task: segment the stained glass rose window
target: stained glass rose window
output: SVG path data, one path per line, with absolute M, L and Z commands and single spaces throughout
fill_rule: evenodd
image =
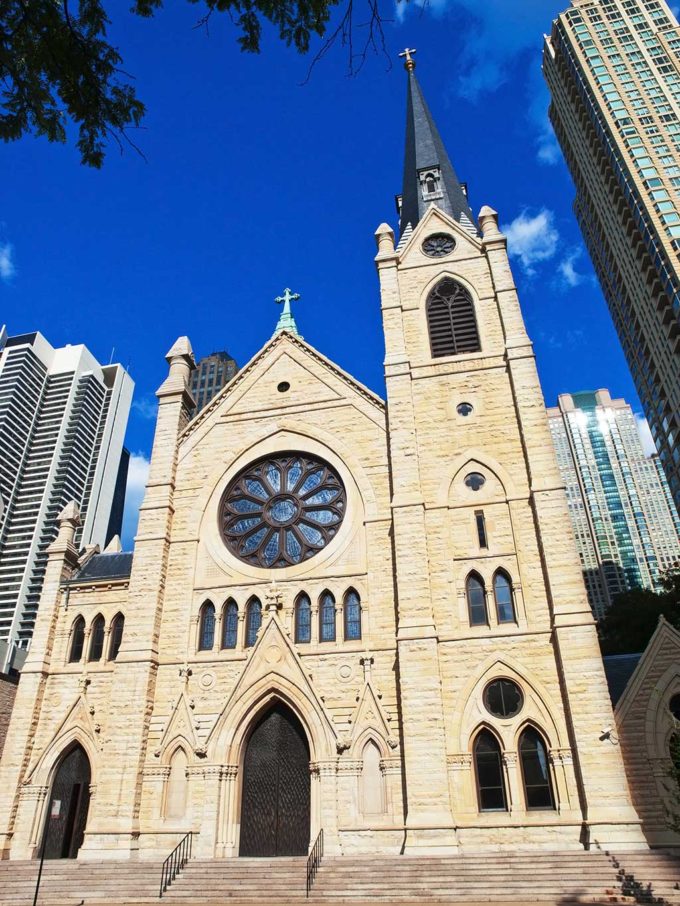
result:
M 232 480 L 223 497 L 220 509 L 220 524 L 223 537 L 230 551 L 245 563 L 264 568 L 281 568 L 303 562 L 325 547 L 337 533 L 345 514 L 346 494 L 342 481 L 329 464 L 307 454 L 287 453 L 257 461 L 247 467 Z

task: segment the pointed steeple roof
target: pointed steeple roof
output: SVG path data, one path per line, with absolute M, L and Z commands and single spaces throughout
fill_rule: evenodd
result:
M 451 216 L 471 233 L 477 233 L 473 216 L 464 191 L 450 160 L 423 94 L 415 73 L 415 62 L 409 56 L 405 64 L 408 74 L 406 132 L 403 185 L 401 206 L 400 231 L 402 236 L 409 224 L 414 228 L 432 203 Z M 432 174 L 434 182 L 426 180 L 428 172 Z

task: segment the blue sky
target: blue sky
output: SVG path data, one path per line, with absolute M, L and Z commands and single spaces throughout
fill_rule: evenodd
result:
M 166 373 L 165 353 L 178 335 L 188 334 L 198 356 L 226 347 L 241 365 L 271 336 L 279 312 L 272 300 L 286 285 L 303 294 L 295 313 L 305 339 L 381 395 L 383 350 L 373 232 L 384 219 L 396 226 L 394 195 L 401 190 L 406 78 L 396 53 L 407 44 L 417 48 L 418 76 L 460 178 L 468 182 L 472 211 L 490 203 L 507 229 L 525 319 L 535 347 L 546 403 L 554 405 L 558 393 L 605 387 L 640 408 L 609 314 L 594 277 L 572 212 L 573 186 L 546 120 L 548 97 L 540 72 L 542 36 L 566 1 L 442 0 L 384 6 L 386 42 L 394 61 L 391 70 L 383 57 L 370 57 L 358 75 L 348 79 L 346 51 L 337 47 L 320 62 L 304 85 L 309 62 L 265 31 L 263 53 L 254 57 L 238 52 L 235 28 L 215 15 L 209 34 L 194 28 L 200 7 L 175 0 L 150 21 L 127 14 L 127 3 L 111 3 L 112 35 L 148 109 L 143 128 L 134 137 L 147 158 L 112 147 L 101 172 L 81 167 L 75 149 L 32 138 L 1 147 L 4 177 L 0 199 L 0 318 L 11 334 L 38 329 L 55 345 L 84 342 L 103 362 L 113 358 L 129 367 L 137 387 L 126 440 L 133 456 L 125 541 L 129 547 L 154 427 L 154 392 Z

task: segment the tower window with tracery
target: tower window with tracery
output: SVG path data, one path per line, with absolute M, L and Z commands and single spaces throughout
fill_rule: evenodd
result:
M 427 318 L 432 357 L 440 357 L 479 352 L 481 348 L 473 301 L 469 291 L 455 280 L 447 277 L 440 281 L 430 293 L 426 306 Z

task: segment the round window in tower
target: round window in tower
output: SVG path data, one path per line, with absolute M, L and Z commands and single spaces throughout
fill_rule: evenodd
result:
M 292 566 L 307 560 L 326 547 L 337 533 L 346 512 L 346 492 L 340 477 L 328 463 L 311 455 L 291 452 L 259 460 L 242 470 L 230 483 L 222 499 L 219 518 L 222 536 L 229 550 L 242 561 L 251 565 L 268 569 Z
M 484 704 L 489 713 L 498 718 L 511 718 L 518 714 L 523 706 L 523 694 L 519 686 L 514 682 L 508 679 L 498 679 L 489 683 L 484 690 L 483 697 Z
M 465 476 L 464 482 L 467 487 L 474 492 L 478 491 L 485 485 L 486 481 L 485 477 L 481 474 L 477 472 L 472 472 Z
M 426 237 L 422 244 L 422 250 L 426 256 L 436 258 L 440 258 L 449 254 L 454 250 L 456 243 L 454 237 L 445 233 L 436 233 Z

